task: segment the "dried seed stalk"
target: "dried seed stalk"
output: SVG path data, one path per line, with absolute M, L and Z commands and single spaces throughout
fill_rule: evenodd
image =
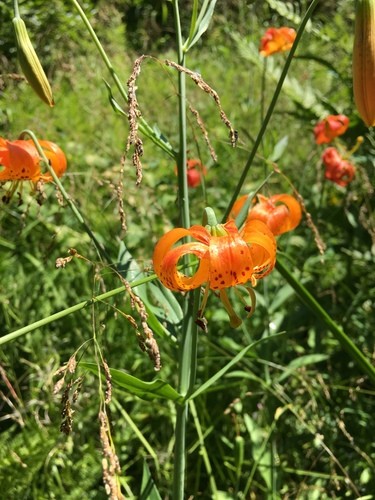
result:
M 212 146 L 208 136 L 208 133 L 203 122 L 203 121 L 200 116 L 198 111 L 190 105 L 189 104 L 189 109 L 196 119 L 198 125 L 202 133 L 206 143 L 209 149 L 211 157 L 215 163 L 217 160 L 217 156 Z
M 132 72 L 127 82 L 128 90 L 128 120 L 130 129 L 126 149 L 127 153 L 133 144 L 134 150 L 132 157 L 132 161 L 136 171 L 136 183 L 137 187 L 141 183 L 142 177 L 142 167 L 140 158 L 143 154 L 143 143 L 138 134 L 138 120 L 141 116 L 135 90 L 137 89 L 136 82 L 141 70 L 141 65 L 143 61 L 147 56 L 146 55 L 142 55 L 135 61 Z
M 105 412 L 101 411 L 99 412 L 100 430 L 100 439 L 102 446 L 103 457 L 102 461 L 103 473 L 103 480 L 106 492 L 110 500 L 121 500 L 124 498 L 120 490 L 120 487 L 117 476 L 120 472 L 120 464 L 113 445 L 110 434 L 108 418 Z
M 192 71 L 174 62 L 169 60 L 165 60 L 166 65 L 174 68 L 183 73 L 187 74 L 194 82 L 200 88 L 206 93 L 212 97 L 215 103 L 219 109 L 221 119 L 226 126 L 229 130 L 229 135 L 231 144 L 234 148 L 238 139 L 238 133 L 233 127 L 230 121 L 224 111 L 222 107 L 218 93 L 207 84 L 198 73 Z
M 160 371 L 161 367 L 161 358 L 159 348 L 152 331 L 147 324 L 148 316 L 144 303 L 133 291 L 127 280 L 120 276 L 120 278 L 130 297 L 131 307 L 137 309 L 139 315 L 141 320 L 141 324 L 142 332 L 139 332 L 135 321 L 131 316 L 128 319 L 132 318 L 132 323 L 136 329 L 139 344 L 142 350 L 146 352 L 153 363 L 155 371 Z

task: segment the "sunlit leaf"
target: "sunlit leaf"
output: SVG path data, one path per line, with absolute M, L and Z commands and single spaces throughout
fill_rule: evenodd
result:
M 156 379 L 150 382 L 146 382 L 122 371 L 117 369 L 110 368 L 111 379 L 113 384 L 117 385 L 142 399 L 149 400 L 157 398 L 166 399 L 177 402 L 182 402 L 183 397 L 165 381 L 161 379 Z M 98 375 L 98 366 L 94 363 L 80 362 L 80 367 L 89 370 Z

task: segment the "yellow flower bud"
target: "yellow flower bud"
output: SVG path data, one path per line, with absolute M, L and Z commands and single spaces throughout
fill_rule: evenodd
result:
M 357 0 L 356 14 L 355 19 L 355 30 L 353 52 L 353 89 L 355 102 L 359 113 L 367 126 L 375 126 L 375 0 Z
M 26 78 L 30 85 L 39 97 L 50 106 L 54 106 L 54 102 L 50 85 L 43 69 L 36 53 L 31 43 L 24 21 L 19 17 L 14 17 L 13 22 L 16 36 L 18 57 L 21 68 Z

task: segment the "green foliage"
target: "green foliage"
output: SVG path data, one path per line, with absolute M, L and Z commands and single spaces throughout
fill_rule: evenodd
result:
M 150 275 L 153 248 L 160 235 L 179 224 L 175 163 L 149 140 L 144 139 L 143 182 L 137 188 L 130 152 L 123 161 L 128 132 L 127 118 L 111 108 L 106 81 L 111 87 L 110 101 L 125 112 L 126 107 L 70 4 L 55 0 L 47 10 L 43 2 L 23 2 L 20 6 L 33 34 L 38 53 L 47 61 L 56 100 L 55 109 L 43 108 L 26 83 L 8 78 L 15 64 L 10 25 L 12 10 L 0 1 L 2 53 L 6 56 L 0 123 L 1 136 L 14 140 L 23 129 L 32 128 L 38 137 L 58 143 L 67 154 L 69 167 L 62 182 L 118 268 L 101 262 L 91 241 L 50 185 L 45 186 L 46 199 L 40 207 L 24 188 L 22 206 L 16 200 L 0 207 L 0 327 L 2 335 L 123 284 Z M 192 394 L 197 415 L 187 425 L 187 495 L 214 498 L 355 498 L 372 494 L 375 489 L 375 450 L 371 438 L 375 393 L 367 377 L 335 338 L 276 271 L 256 287 L 257 308 L 251 319 L 233 332 L 215 294 L 209 297 L 205 314 L 210 330 L 199 335 L 196 385 Z M 170 492 L 176 411 L 173 401 L 181 402 L 178 390 L 178 342 L 183 313 L 182 296 L 163 290 L 153 282 L 135 291 L 143 300 L 161 352 L 162 372 L 156 376 L 148 356 L 139 348 L 142 318 L 126 292 L 65 317 L 3 346 L 0 356 L 0 483 L 5 498 L 106 498 L 101 465 L 103 455 L 98 416 L 106 389 L 112 387 L 111 435 L 121 466 L 120 480 L 126 498 L 142 498 L 142 491 L 150 491 L 149 498 L 167 498 Z M 291 192 L 290 181 L 304 199 L 306 209 L 327 248 L 321 256 L 306 216 L 299 229 L 278 239 L 278 250 L 290 269 L 368 358 L 373 359 L 375 290 L 374 249 L 375 134 L 362 126 L 353 106 L 350 84 L 352 1 L 322 2 L 296 53 L 274 115 L 242 191 L 255 192 L 276 164 L 284 176 L 274 172 L 261 192 Z M 224 215 L 285 61 L 283 53 L 264 61 L 256 51 L 265 26 L 293 24 L 303 13 L 308 2 L 234 1 L 217 3 L 209 29 L 188 54 L 187 67 L 199 73 L 218 92 L 223 107 L 239 132 L 239 147 L 232 149 L 214 102 L 188 79 L 187 99 L 200 114 L 219 161 L 213 162 L 193 114 L 188 117 L 188 155 L 200 158 L 208 168 L 205 185 L 191 190 L 191 222 L 199 225 L 205 205 Z M 132 50 L 149 50 L 161 60 L 144 60 L 136 86 L 142 116 L 177 149 L 178 133 L 176 73 L 159 61 L 175 58 L 170 1 L 83 3 L 124 85 L 137 56 Z M 328 113 L 345 112 L 351 119 L 350 130 L 340 139 L 349 151 L 360 133 L 365 141 L 354 156 L 357 167 L 356 179 L 345 190 L 324 180 L 320 156 L 323 148 L 314 143 L 312 131 L 315 121 Z M 69 437 L 60 432 L 63 393 L 71 382 L 75 391 L 82 380 L 76 401 L 69 391 L 74 430 Z M 190 2 L 181 7 L 185 38 L 189 36 Z M 55 260 L 66 257 L 70 247 L 80 255 L 56 270 Z M 117 187 L 123 200 L 127 231 L 122 230 Z M 70 371 L 55 373 L 73 358 L 79 364 Z M 232 296 L 239 316 L 245 313 Z M 56 381 L 63 381 L 54 395 Z

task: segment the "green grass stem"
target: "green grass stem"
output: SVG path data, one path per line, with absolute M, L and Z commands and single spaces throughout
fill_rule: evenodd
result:
M 10 333 L 0 337 L 0 346 L 14 340 L 17 338 L 46 325 L 52 322 L 62 319 L 62 318 L 92 305 L 97 302 L 101 302 L 121 293 L 126 291 L 126 286 L 121 286 L 105 293 L 95 296 L 49 316 L 28 325 Z M 130 288 L 134 288 L 157 278 L 158 277 L 154 274 L 136 281 L 130 284 Z

